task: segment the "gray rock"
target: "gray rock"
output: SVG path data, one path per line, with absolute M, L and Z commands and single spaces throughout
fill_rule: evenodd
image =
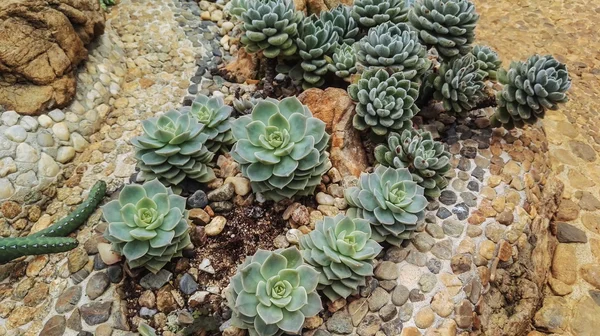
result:
M 198 285 L 196 281 L 194 279 L 189 273 L 185 273 L 181 278 L 179 282 L 179 289 L 184 293 L 187 295 L 191 295 L 193 293 L 198 290 Z
M 396 336 L 401 334 L 403 327 L 402 319 L 398 318 L 394 320 L 383 324 L 381 328 L 381 329 L 384 333 L 387 336 Z
M 148 318 L 154 316 L 157 312 L 157 310 L 156 309 L 152 309 L 145 307 L 141 307 L 139 313 L 141 317 Z
M 425 298 L 424 294 L 419 291 L 419 289 L 414 288 L 416 289 L 411 290 L 409 294 L 409 298 L 411 302 L 420 302 L 424 300 L 425 300 Z
M 421 290 L 425 293 L 427 293 L 431 291 L 435 286 L 437 282 L 437 279 L 435 275 L 430 273 L 424 273 L 419 280 L 419 286 Z
M 390 261 L 384 261 L 379 264 L 375 270 L 374 274 L 377 279 L 382 280 L 393 280 L 398 278 L 399 274 L 399 270 L 398 265 Z
M 584 231 L 570 224 L 564 223 L 557 223 L 557 238 L 560 243 L 587 243 L 588 239 Z
M 379 331 L 382 321 L 380 317 L 376 315 L 368 315 L 360 324 L 357 329 L 357 334 L 360 336 L 373 336 Z
M 421 232 L 417 234 L 411 239 L 411 240 L 413 244 L 417 249 L 418 251 L 423 252 L 428 252 L 432 248 L 435 243 L 435 239 L 425 232 Z
M 204 208 L 207 204 L 208 206 L 208 200 L 207 196 L 205 192 L 201 190 L 197 190 L 199 191 L 194 192 L 194 194 L 187 199 L 187 205 L 191 208 Z
M 74 309 L 77 305 L 82 295 L 82 290 L 81 286 L 72 286 L 64 291 L 58 298 L 56 302 L 55 309 L 57 313 L 62 314 L 70 311 Z
M 340 310 L 333 314 L 333 316 L 327 320 L 326 325 L 327 329 L 331 332 L 339 334 L 349 334 L 353 331 L 353 327 L 351 318 L 349 314 L 344 310 Z
M 85 280 L 89 275 L 91 273 L 85 268 L 83 268 L 76 272 L 71 276 L 71 278 L 75 284 L 78 284 Z
M 460 237 L 462 234 L 464 230 L 465 225 L 461 222 L 456 220 L 445 220 L 442 224 L 443 230 L 446 235 L 453 237 Z
M 379 314 L 382 320 L 385 322 L 392 320 L 397 314 L 397 309 L 395 305 L 391 303 L 388 303 L 383 307 L 379 310 Z
M 591 297 L 598 306 L 600 306 L 600 291 L 596 290 L 590 290 L 589 293 Z
M 92 300 L 94 300 L 102 295 L 106 290 L 110 284 L 109 278 L 107 274 L 103 272 L 99 272 L 92 275 L 89 280 L 86 287 L 86 295 Z
M 121 265 L 117 264 L 116 265 L 112 265 L 108 267 L 107 272 L 107 274 L 111 283 L 119 283 L 121 280 L 123 276 L 123 271 Z
M 393 292 L 391 297 L 393 304 L 397 306 L 401 306 L 407 301 L 409 296 L 409 292 L 408 288 L 402 285 L 397 285 Z
M 449 240 L 445 240 L 439 242 L 435 244 L 431 251 L 432 254 L 438 258 L 445 260 L 449 260 L 452 256 L 452 242 Z
M 231 199 L 235 194 L 235 189 L 233 184 L 231 183 L 226 183 L 220 187 L 208 193 L 207 197 L 209 201 L 214 202 L 227 201 Z
M 439 199 L 440 203 L 447 205 L 451 205 L 455 204 L 457 200 L 457 196 L 456 193 L 450 190 L 446 190 L 442 191 L 440 196 Z
M 444 238 L 444 235 L 445 237 L 442 227 L 434 223 L 430 223 L 426 225 L 426 230 L 433 238 L 440 239 Z
M 6 138 L 12 141 L 20 143 L 26 140 L 27 136 L 27 132 L 26 131 L 22 126 L 18 125 L 15 125 L 10 127 L 6 130 L 4 134 Z
M 410 320 L 412 317 L 413 312 L 414 308 L 413 304 L 410 302 L 406 302 L 405 304 L 399 307 L 398 313 L 399 317 L 402 322 L 406 322 Z
M 425 266 L 427 261 L 427 255 L 416 250 L 411 250 L 406 260 L 407 262 L 414 265 L 421 267 Z
M 81 331 L 82 329 L 81 316 L 79 310 L 80 309 L 75 309 L 71 315 L 67 320 L 66 326 L 70 329 L 77 331 Z
M 66 320 L 64 316 L 60 315 L 57 315 L 50 318 L 46 323 L 39 335 L 50 336 L 61 336 L 64 334 L 66 327 Z
M 390 294 L 387 291 L 380 287 L 377 287 L 368 299 L 368 303 L 370 311 L 376 312 L 389 302 L 390 298 Z
M 437 259 L 433 258 L 432 258 L 428 260 L 426 265 L 430 272 L 431 272 L 434 274 L 438 274 L 441 268 L 441 261 Z
M 88 325 L 96 325 L 107 321 L 110 316 L 110 313 L 112 305 L 112 301 L 108 301 L 106 302 L 92 302 L 85 304 L 80 307 L 80 312 L 83 319 Z
M 172 279 L 173 274 L 165 269 L 161 269 L 157 274 L 150 273 L 146 275 L 140 280 L 140 284 L 143 288 L 148 289 L 158 289 L 165 285 L 169 281 Z
M 229 201 L 221 201 L 217 202 L 214 202 L 210 203 L 211 208 L 216 212 L 227 212 L 232 210 L 233 208 L 233 203 Z
M 409 251 L 408 249 L 402 248 L 396 246 L 392 246 L 386 251 L 384 259 L 391 262 L 395 263 L 399 263 L 406 259 L 407 254 L 408 256 Z

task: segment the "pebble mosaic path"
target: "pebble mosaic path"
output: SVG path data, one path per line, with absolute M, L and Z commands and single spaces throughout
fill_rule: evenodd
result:
M 535 317 L 534 326 L 540 331 L 531 335 L 547 334 L 589 336 L 598 335 L 600 328 L 600 237 L 600 126 L 600 54 L 597 49 L 600 44 L 596 21 L 600 20 L 600 4 L 595 0 L 555 1 L 521 0 L 517 1 L 490 1 L 476 0 L 476 4 L 481 16 L 477 39 L 491 46 L 498 51 L 506 67 L 508 60 L 523 59 L 535 52 L 552 54 L 567 64 L 573 84 L 569 93 L 570 101 L 558 111 L 550 111 L 543 123 L 549 145 L 548 149 L 552 170 L 565 185 L 562 202 L 555 220 L 557 236 L 559 243 L 553 258 L 550 280 L 543 306 Z

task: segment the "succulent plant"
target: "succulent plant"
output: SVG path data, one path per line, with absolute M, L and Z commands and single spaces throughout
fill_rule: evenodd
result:
M 138 333 L 142 336 L 156 336 L 156 330 L 148 325 L 148 324 L 142 322 L 138 327 Z
M 7 238 L 0 239 L 0 263 L 4 263 L 23 256 L 36 255 L 64 252 L 77 247 L 78 243 L 77 239 L 65 237 L 70 233 L 74 231 L 85 222 L 94 211 L 105 196 L 106 190 L 106 182 L 101 180 L 96 182 L 89 192 L 88 198 L 67 216 L 48 227 L 25 237 Z
M 330 137 L 325 131 L 325 123 L 313 116 L 309 109 L 305 106 L 295 97 L 289 97 L 279 101 L 270 98 L 257 103 L 250 115 L 243 116 L 234 121 L 232 128 L 233 134 L 237 141 L 231 151 L 231 155 L 240 165 L 242 174 L 250 180 L 253 191 L 262 193 L 265 198 L 277 201 L 297 195 L 311 195 L 320 183 L 322 176 L 331 166 L 326 149 Z
M 253 1 L 251 0 L 232 0 L 228 3 L 228 7 L 227 9 L 230 14 L 239 19 L 241 19 L 241 17 L 242 13 L 246 12 L 248 8 L 248 1 Z
M 351 187 L 345 190 L 345 197 L 350 207 L 345 214 L 349 217 L 365 219 L 370 222 L 374 230 L 372 236 L 374 240 L 380 242 L 384 240 L 393 245 L 398 246 L 402 243 L 403 239 L 407 239 L 416 228 L 417 221 L 424 217 L 424 210 L 427 205 L 427 200 L 423 195 L 424 189 L 415 182 L 411 174 L 407 168 L 392 168 L 379 165 L 372 174 L 362 173 L 357 187 Z
M 250 113 L 252 109 L 261 99 L 250 97 L 248 98 L 237 98 L 233 100 L 233 107 L 240 115 L 244 115 Z
M 479 65 L 476 61 L 475 56 L 469 54 L 464 56 L 455 58 L 447 62 L 442 62 L 438 70 L 438 75 L 432 75 L 432 85 L 434 89 L 434 99 L 442 102 L 445 109 L 459 114 L 472 110 L 483 96 L 484 84 L 482 74 L 479 70 Z
M 409 11 L 409 7 L 406 0 L 355 0 L 352 10 L 352 16 L 363 28 L 370 28 L 387 22 L 398 23 L 407 21 L 407 16 Z
M 392 131 L 400 131 L 412 127 L 411 118 L 420 110 L 414 103 L 418 95 L 418 84 L 405 78 L 403 72 L 398 72 L 390 75 L 383 69 L 378 70 L 368 70 L 363 73 L 357 84 L 353 84 L 348 87 L 348 93 L 353 100 L 358 102 L 356 106 L 356 113 L 353 118 L 353 124 L 356 129 L 361 130 L 370 129 L 376 135 L 383 136 Z
M 116 4 L 116 0 L 100 0 L 100 4 L 102 8 L 102 9 L 107 10 L 109 6 L 114 6 Z
M 403 23 L 394 24 L 390 22 L 386 22 L 376 27 L 370 29 L 367 36 L 363 37 L 358 44 L 358 48 L 357 55 L 358 61 L 366 67 L 374 69 L 385 68 L 389 69 L 393 72 L 402 71 L 406 79 L 413 79 L 417 74 L 421 75 L 429 67 L 430 63 L 427 57 L 427 51 L 419 41 L 417 32 L 411 29 L 407 24 Z
M 387 167 L 402 168 L 408 168 L 412 175 L 414 181 L 424 188 L 424 195 L 431 197 L 439 197 L 442 189 L 448 185 L 448 180 L 443 176 L 451 169 L 450 160 L 450 153 L 445 150 L 443 142 L 434 141 L 431 132 L 414 130 L 404 130 L 401 135 L 397 133 L 390 133 L 388 136 L 387 146 L 383 144 L 376 147 L 374 154 L 377 162 Z
M 320 273 L 318 289 L 322 290 L 327 297 L 332 301 L 342 298 L 346 298 L 357 291 L 358 287 L 365 285 L 365 277 L 373 275 L 373 259 L 381 252 L 382 248 L 375 240 L 371 239 L 372 232 L 370 223 L 363 219 L 351 219 L 340 214 L 334 217 L 326 217 L 322 220 L 317 222 L 314 230 L 300 238 L 300 247 L 304 260 L 311 265 Z
M 435 48 L 443 58 L 452 58 L 458 55 L 467 55 L 471 50 L 471 44 L 475 37 L 475 29 L 479 16 L 476 12 L 474 4 L 469 0 L 416 0 L 410 10 L 408 16 L 409 21 L 414 28 L 419 31 L 419 35 L 424 44 Z
M 350 46 L 346 44 L 337 47 L 329 63 L 328 68 L 330 71 L 335 73 L 338 77 L 342 78 L 346 78 L 353 74 L 357 73 L 356 64 L 356 55 L 354 49 Z
M 326 56 L 331 55 L 337 46 L 338 36 L 337 32 L 333 28 L 333 23 L 319 20 L 316 15 L 312 15 L 303 20 L 299 26 L 299 34 L 296 40 L 299 51 L 299 55 L 302 61 L 293 68 L 289 73 L 291 78 L 295 81 L 301 83 L 304 89 L 323 86 L 325 79 L 322 77 L 328 73 L 328 64 Z
M 209 136 L 202 132 L 205 126 L 187 113 L 175 110 L 171 110 L 158 117 L 155 117 L 142 121 L 143 135 L 131 139 L 131 144 L 136 148 L 135 157 L 138 161 L 137 164 L 140 169 L 139 180 L 145 181 L 157 178 L 167 186 L 178 186 L 186 177 L 201 182 L 209 182 L 215 179 L 214 173 L 208 165 L 214 157 L 213 153 L 209 151 L 205 144 Z
M 338 44 L 340 45 L 344 44 L 353 45 L 358 37 L 360 30 L 352 15 L 350 7 L 341 4 L 329 11 L 322 11 L 320 14 L 320 21 L 327 22 L 331 22 L 333 26 L 333 30 L 337 32 L 338 38 Z
M 265 336 L 280 335 L 284 333 L 299 334 L 306 317 L 313 317 L 322 310 L 322 304 L 319 296 L 316 292 L 319 278 L 319 274 L 314 268 L 303 263 L 302 254 L 294 247 L 273 251 L 259 250 L 252 256 L 247 258 L 238 268 L 237 273 L 231 278 L 231 282 L 225 293 L 229 306 L 232 311 L 232 326 L 248 330 L 251 336 Z
M 534 55 L 524 62 L 512 62 L 508 71 L 501 69 L 498 73 L 498 80 L 505 86 L 497 95 L 498 107 L 492 119 L 492 124 L 497 125 L 501 123 L 507 128 L 511 128 L 515 126 L 522 126 L 526 123 L 533 123 L 539 118 L 543 118 L 546 109 L 557 110 L 558 104 L 569 101 L 566 92 L 571 87 L 571 82 L 566 65 L 560 62 L 550 55 Z
M 262 51 L 263 55 L 268 58 L 275 58 L 280 55 L 290 56 L 296 53 L 297 49 L 294 40 L 298 32 L 297 27 L 303 16 L 302 12 L 296 11 L 294 1 L 292 0 L 247 0 L 246 4 L 246 8 L 241 10 L 240 16 L 243 23 L 242 29 L 243 33 L 240 40 L 248 53 L 254 53 Z
M 119 194 L 119 198 L 108 203 L 102 207 L 103 215 L 108 225 L 104 237 L 112 243 L 113 250 L 125 257 L 129 266 L 133 268 L 142 266 L 154 273 L 160 271 L 172 258 L 181 256 L 181 251 L 190 244 L 187 217 L 189 212 L 185 209 L 186 199 L 175 194 L 156 179 L 140 185 L 126 185 Z
M 476 58 L 476 62 L 478 63 L 479 67 L 479 71 L 482 75 L 484 79 L 487 78 L 495 80 L 497 71 L 501 66 L 502 61 L 500 59 L 498 55 L 494 50 L 487 46 L 475 45 L 471 52 Z
M 220 151 L 226 151 L 234 142 L 233 136 L 231 132 L 231 122 L 234 120 L 231 117 L 232 107 L 225 105 L 223 98 L 218 96 L 210 98 L 204 95 L 198 94 L 192 104 L 190 110 L 191 115 L 197 119 L 201 123 L 205 125 L 201 131 L 208 136 L 205 145 L 209 151 L 216 153 Z

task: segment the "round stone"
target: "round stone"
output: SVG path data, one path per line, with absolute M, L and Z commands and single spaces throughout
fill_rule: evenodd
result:
M 39 154 L 37 150 L 28 144 L 26 143 L 21 143 L 17 146 L 16 155 L 16 161 L 19 162 L 28 162 L 33 163 L 38 161 L 39 159 Z
M 7 179 L 5 178 L 1 178 L 0 181 L 0 200 L 9 198 L 14 194 L 15 190 L 12 183 Z
M 65 122 L 61 122 L 52 126 L 52 130 L 58 139 L 64 141 L 68 141 L 70 137 L 70 135 L 68 127 L 66 123 Z
M 20 116 L 17 112 L 13 111 L 5 111 L 0 114 L 1 116 L 0 118 L 3 124 L 7 126 L 11 126 L 16 125 L 18 121 Z
M 86 295 L 92 300 L 93 300 L 101 296 L 106 290 L 110 284 L 108 275 L 102 271 L 97 273 L 93 274 L 90 278 L 86 287 Z
M 48 111 L 48 116 L 54 120 L 56 122 L 60 122 L 64 120 L 65 118 L 65 114 L 59 109 L 55 109 L 49 112 Z
M 37 134 L 37 142 L 40 146 L 45 147 L 49 147 L 53 146 L 55 142 L 53 136 L 48 132 L 46 131 L 42 131 Z
M 36 119 L 30 116 L 24 116 L 21 120 L 19 124 L 27 131 L 36 131 L 39 125 Z
M 57 153 L 56 160 L 61 163 L 66 163 L 73 159 L 76 153 L 74 148 L 70 146 L 63 146 L 58 149 Z
M 427 293 L 431 291 L 435 286 L 437 282 L 437 279 L 435 275 L 430 273 L 424 273 L 419 280 L 419 288 L 420 288 L 422 292 Z
M 59 172 L 60 168 L 53 158 L 47 154 L 42 152 L 40 156 L 40 159 L 38 163 L 38 173 L 44 176 L 48 177 L 52 177 L 56 176 Z
M 27 137 L 27 131 L 22 126 L 18 125 L 13 125 L 6 129 L 4 134 L 6 138 L 12 141 L 20 143 L 21 142 L 25 141 Z
M 433 310 L 429 307 L 425 307 L 420 310 L 419 310 L 415 316 L 415 325 L 419 328 L 424 329 L 429 327 L 433 324 L 435 317 Z
M 52 119 L 46 115 L 42 115 L 38 117 L 38 121 L 41 126 L 45 128 L 50 128 L 54 123 Z
M 212 219 L 210 223 L 205 226 L 205 232 L 207 236 L 215 236 L 221 233 L 223 230 L 227 222 L 226 218 L 222 216 L 216 216 L 216 217 Z
M 375 270 L 374 274 L 377 279 L 382 280 L 394 280 L 398 278 L 399 274 L 398 266 L 394 263 L 389 261 L 384 261 L 379 264 Z

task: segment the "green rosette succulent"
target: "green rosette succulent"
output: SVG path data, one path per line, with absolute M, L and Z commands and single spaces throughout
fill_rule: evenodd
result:
M 333 30 L 337 32 L 338 38 L 338 44 L 340 45 L 344 44 L 353 45 L 358 37 L 360 32 L 360 30 L 356 22 L 352 16 L 350 7 L 341 4 L 329 11 L 322 11 L 320 14 L 320 21 L 327 22 L 332 22 Z
M 407 168 L 390 168 L 379 165 L 372 174 L 362 173 L 357 187 L 351 187 L 345 190 L 345 197 L 350 207 L 345 214 L 349 217 L 365 219 L 370 222 L 374 230 L 372 236 L 374 240 L 380 242 L 385 241 L 399 247 L 404 239 L 408 239 L 416 227 L 417 222 L 424 217 L 424 210 L 427 205 L 427 200 L 423 195 L 425 190 L 414 181 L 411 174 Z
M 243 175 L 250 180 L 253 191 L 262 193 L 265 198 L 277 201 L 297 195 L 311 195 L 320 183 L 322 175 L 330 169 L 331 165 L 326 150 L 330 136 L 325 131 L 325 123 L 313 116 L 309 109 L 305 106 L 295 97 L 289 97 L 279 101 L 270 98 L 258 102 L 250 115 L 243 116 L 234 121 L 232 127 L 233 134 L 237 141 L 231 151 L 232 158 L 239 163 Z
M 185 208 L 186 199 L 175 194 L 156 179 L 140 185 L 126 185 L 119 194 L 119 198 L 108 203 L 102 207 L 103 216 L 108 223 L 108 227 L 104 234 L 105 238 L 112 243 L 112 249 L 125 257 L 130 268 L 144 267 L 154 273 L 158 272 L 174 257 L 180 257 L 183 249 L 191 243 L 188 231 L 189 226 L 187 220 L 188 212 Z
M 414 130 L 404 130 L 401 135 L 397 133 L 390 133 L 388 137 L 387 146 L 383 144 L 376 146 L 374 154 L 377 162 L 386 167 L 403 168 L 408 168 L 412 175 L 414 181 L 424 188 L 424 195 L 431 197 L 439 197 L 442 190 L 448 185 L 448 181 L 444 175 L 451 169 L 450 160 L 450 153 L 446 151 L 443 143 L 434 140 L 430 131 Z
M 325 217 L 322 221 L 318 221 L 314 230 L 300 238 L 300 247 L 304 260 L 311 265 L 320 273 L 318 289 L 322 291 L 332 302 L 340 298 L 345 298 L 357 292 L 359 286 L 364 286 L 366 282 L 366 276 L 373 276 L 373 259 L 381 252 L 382 248 L 375 240 L 371 239 L 372 232 L 370 223 L 363 219 L 351 219 L 340 214 L 334 217 Z
M 294 40 L 298 33 L 298 26 L 303 16 L 302 12 L 296 11 L 294 1 L 292 0 L 247 0 L 246 9 L 241 11 L 240 15 L 243 22 L 242 28 L 243 33 L 239 41 L 244 45 L 247 52 L 254 53 L 262 51 L 263 55 L 268 58 L 275 58 L 280 55 L 285 56 L 290 56 L 295 54 L 297 50 Z
M 330 71 L 335 73 L 335 75 L 341 78 L 347 78 L 351 75 L 357 73 L 356 62 L 356 55 L 354 49 L 350 46 L 346 44 L 342 44 L 344 45 L 338 46 L 332 57 L 328 67 Z
M 251 0 L 231 0 L 227 5 L 227 11 L 232 15 L 238 19 L 241 20 L 242 13 L 246 12 L 248 8 L 248 1 L 253 1 Z
M 369 129 L 378 136 L 384 136 L 392 131 L 401 131 L 412 127 L 411 119 L 419 110 L 415 103 L 419 92 L 419 86 L 416 82 L 406 79 L 401 71 L 390 75 L 383 69 L 378 70 L 368 70 L 363 73 L 357 84 L 353 84 L 348 87 L 348 92 L 351 98 L 357 102 L 356 113 L 353 118 L 353 126 L 360 131 Z
M 492 125 L 502 124 L 507 128 L 520 127 L 527 123 L 535 123 L 538 118 L 543 118 L 547 109 L 554 110 L 558 109 L 558 104 L 569 101 L 566 92 L 571 87 L 571 82 L 566 65 L 560 62 L 550 55 L 543 56 L 533 55 L 525 62 L 512 62 L 508 71 L 501 69 L 498 73 L 498 81 L 504 85 L 502 91 L 497 93 L 498 107 L 492 119 Z
M 435 47 L 441 57 L 449 59 L 459 55 L 467 55 L 471 50 L 471 45 L 475 37 L 475 28 L 480 15 L 476 13 L 474 4 L 468 0 L 416 0 L 410 10 L 408 18 L 412 26 L 419 31 L 419 36 L 425 45 Z
M 290 77 L 295 81 L 301 83 L 305 90 L 312 87 L 319 87 L 323 85 L 326 80 L 322 77 L 328 73 L 328 67 L 327 56 L 331 55 L 335 50 L 337 46 L 338 34 L 333 28 L 332 22 L 326 22 L 319 20 L 315 14 L 304 19 L 299 26 L 299 34 L 296 40 L 299 51 L 299 55 L 302 61 L 290 71 Z
M 485 85 L 483 81 L 483 76 L 479 69 L 479 65 L 476 61 L 475 56 L 469 54 L 465 56 L 455 58 L 447 62 L 442 62 L 438 70 L 438 75 L 432 75 L 432 85 L 434 89 L 434 99 L 442 102 L 446 111 L 450 111 L 456 113 L 464 113 L 474 109 L 477 103 L 483 96 Z
M 204 145 L 209 136 L 202 132 L 205 126 L 185 112 L 175 110 L 171 110 L 158 117 L 142 120 L 143 135 L 131 139 L 131 144 L 136 148 L 135 155 L 140 172 L 138 176 L 138 180 L 145 181 L 157 178 L 166 186 L 178 186 L 186 177 L 203 183 L 209 182 L 215 179 L 214 171 L 208 166 L 215 155 Z
M 502 61 L 500 59 L 498 55 L 494 50 L 487 46 L 475 45 L 471 52 L 474 55 L 479 66 L 479 71 L 484 79 L 488 78 L 492 80 L 496 80 L 497 75 L 497 71 L 501 66 Z
M 301 253 L 294 247 L 285 249 L 273 251 L 259 250 L 252 256 L 247 258 L 238 268 L 237 273 L 231 278 L 231 282 L 225 293 L 228 304 L 232 311 L 231 324 L 236 327 L 248 330 L 250 336 L 278 336 L 284 333 L 293 334 L 299 334 L 306 317 L 316 316 L 322 309 L 321 299 L 316 292 L 320 274 L 312 267 L 304 264 Z
M 423 74 L 430 64 L 430 62 L 427 57 L 426 50 L 419 41 L 417 32 L 411 29 L 407 24 L 403 23 L 393 24 L 395 23 L 387 22 L 370 29 L 367 36 L 363 37 L 358 44 L 358 48 L 357 55 L 358 61 L 366 67 L 374 69 L 385 68 L 395 72 L 402 71 L 406 79 L 411 79 L 418 75 Z
M 205 144 L 208 150 L 214 153 L 221 151 L 227 151 L 228 147 L 234 143 L 234 139 L 231 130 L 231 123 L 234 119 L 230 117 L 233 109 L 229 106 L 226 106 L 222 97 L 209 97 L 205 95 L 198 94 L 189 109 L 191 115 L 201 123 L 205 125 L 201 132 L 209 136 Z
M 406 0 L 355 0 L 352 10 L 352 17 L 359 23 L 361 27 L 370 28 L 387 22 L 398 23 L 407 21 L 407 16 L 409 11 L 409 7 Z

